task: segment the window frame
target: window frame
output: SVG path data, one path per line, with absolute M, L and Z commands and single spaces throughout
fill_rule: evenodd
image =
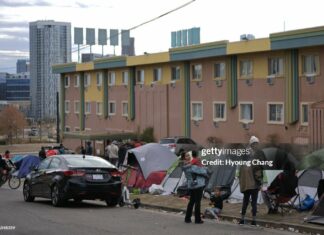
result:
M 160 67 L 155 67 L 157 68 L 153 68 L 153 80 L 154 84 L 156 82 L 160 82 L 162 79 L 162 68 Z M 156 78 L 157 75 L 157 80 Z
M 96 113 L 98 116 L 102 115 L 103 111 L 103 103 L 101 102 L 96 102 Z M 100 109 L 102 110 L 98 110 L 98 108 Z
M 191 120 L 195 121 L 199 121 L 203 120 L 203 115 L 204 117 L 203 112 L 203 102 L 201 101 L 192 101 L 191 104 Z M 201 105 L 201 117 L 196 118 L 196 117 L 193 116 L 194 112 L 193 105 L 196 104 Z
M 64 82 L 64 86 L 65 88 L 69 88 L 70 86 L 70 76 L 65 76 Z
M 129 108 L 128 101 L 122 101 L 121 104 L 122 116 L 124 117 L 128 117 L 128 113 L 129 109 L 128 111 Z M 127 104 L 127 113 L 124 113 L 124 104 Z
M 174 66 L 171 66 L 171 81 L 177 81 L 181 79 L 181 67 L 178 65 Z M 177 76 L 174 78 L 173 75 Z
M 214 101 L 213 104 L 213 121 L 220 122 L 225 122 L 227 119 L 227 106 L 225 101 Z M 215 113 L 216 115 L 215 111 L 216 111 L 215 109 L 217 104 L 225 105 L 224 106 L 224 117 L 222 118 L 215 117 Z
M 316 53 L 304 53 L 306 54 L 302 54 L 302 66 L 301 71 L 302 69 L 302 75 L 305 76 L 316 76 L 320 75 L 320 56 Z M 310 72 L 306 71 L 307 67 L 306 69 L 307 65 L 305 64 L 306 62 L 306 58 L 311 56 L 312 57 L 314 57 L 315 67 L 315 72 L 313 71 Z
M 122 85 L 128 85 L 129 77 L 129 71 L 125 70 L 126 71 L 122 71 Z M 127 74 L 127 81 L 125 84 L 125 74 Z
M 136 84 L 143 85 L 145 82 L 145 73 L 144 69 L 139 69 L 137 70 L 136 71 Z M 141 80 L 138 79 L 141 78 Z M 139 75 L 140 72 L 140 77 Z
M 85 75 L 84 87 L 86 88 L 91 86 L 91 74 L 89 73 L 85 73 L 84 77 Z
M 103 72 L 97 72 L 96 75 L 96 83 L 97 87 L 101 87 L 102 86 L 103 76 Z
M 239 74 L 241 79 L 249 79 L 253 78 L 253 60 L 251 59 L 241 59 L 239 62 Z M 244 68 L 243 64 L 247 62 L 249 62 L 251 66 L 251 74 L 243 74 L 242 71 L 243 73 L 243 68 Z
M 284 102 L 267 102 L 267 123 L 270 124 L 280 124 L 280 125 L 284 124 L 285 120 L 285 115 Z M 281 121 L 271 120 L 270 119 L 270 105 L 281 105 L 282 107 L 281 117 Z
M 202 81 L 203 73 L 203 68 L 202 63 L 195 63 L 191 65 L 191 81 Z M 197 67 L 198 65 L 200 68 L 200 70 L 198 70 L 198 73 L 196 69 Z M 198 76 L 196 79 L 195 74 L 199 75 Z
M 79 87 L 80 85 L 80 76 L 81 75 L 77 74 L 75 75 L 74 76 L 74 87 Z
M 64 103 L 65 101 L 64 105 L 64 108 L 65 114 L 69 114 L 70 112 L 70 100 L 65 100 Z
M 116 115 L 117 112 L 116 101 L 112 100 L 110 101 L 108 101 L 108 116 L 112 116 Z M 111 106 L 109 105 L 114 104 L 114 109 L 115 107 L 114 113 L 111 112 Z
M 254 121 L 254 103 L 249 101 L 241 101 L 243 102 L 239 102 L 239 122 L 242 123 L 253 123 Z M 251 105 L 252 107 L 252 118 L 251 120 L 245 119 L 244 120 L 241 116 L 242 105 Z
M 108 71 L 108 86 L 115 86 L 116 84 L 116 72 L 114 71 Z
M 224 61 L 215 61 L 213 64 L 213 79 L 216 80 L 224 80 L 226 77 L 226 62 Z M 223 74 L 224 72 L 223 76 L 220 74 L 222 76 L 218 76 L 217 78 L 216 73 L 216 65 L 220 64 L 218 65 L 220 65 L 220 72 L 221 74 L 221 65 L 224 64 L 224 69 Z
M 85 110 L 85 114 L 87 115 L 90 115 L 91 113 L 91 102 L 90 101 L 86 101 L 85 104 L 85 108 L 84 106 Z M 87 109 L 87 104 L 89 104 L 89 112 Z
M 283 57 L 277 56 L 278 57 L 273 56 L 268 58 L 268 76 L 280 77 L 284 76 L 285 72 L 285 61 Z M 280 70 L 280 60 L 282 63 L 282 71 L 276 71 L 275 73 L 272 73 L 273 70 L 277 70 L 272 68 L 272 67 L 274 63 L 271 61 L 275 61 L 273 60 L 278 60 L 278 65 L 276 67 L 278 66 L 279 70 Z
M 79 114 L 80 112 L 80 101 L 79 100 L 75 100 L 74 103 L 74 112 L 75 114 Z M 75 108 L 78 107 L 78 110 Z
M 301 102 L 300 105 L 300 124 L 303 126 L 308 126 L 309 124 L 309 112 L 311 103 L 309 102 Z M 304 115 L 303 115 L 304 113 L 303 106 L 307 106 L 308 107 L 307 110 L 307 119 L 308 119 L 306 123 L 304 120 Z

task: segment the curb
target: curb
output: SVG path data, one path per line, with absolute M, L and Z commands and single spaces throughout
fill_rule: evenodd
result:
M 324 234 L 324 227 L 322 228 L 315 228 L 310 225 L 302 224 L 286 223 L 282 223 L 273 221 L 265 220 L 257 220 L 257 224 L 262 227 L 275 229 L 284 230 L 297 233 L 304 233 L 313 234 L 317 235 Z M 141 203 L 141 207 L 151 209 L 161 210 L 169 212 L 181 213 L 179 212 L 185 213 L 185 210 L 183 209 L 172 208 L 163 206 L 153 205 L 149 204 Z M 240 220 L 240 217 L 226 215 L 222 215 L 220 219 L 231 222 L 238 221 Z M 250 221 L 250 218 L 248 216 L 247 221 Z

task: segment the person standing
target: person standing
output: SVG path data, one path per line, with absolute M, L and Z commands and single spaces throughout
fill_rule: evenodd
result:
M 116 164 L 118 160 L 118 151 L 119 149 L 117 145 L 116 146 L 117 142 L 118 141 L 114 141 L 112 142 L 108 141 L 108 146 L 106 148 L 106 154 L 108 155 L 109 159 L 109 160 L 113 165 L 117 165 Z
M 240 190 L 243 195 L 243 200 L 241 214 L 241 219 L 239 223 L 241 225 L 245 224 L 245 216 L 248 205 L 251 198 L 252 214 L 252 220 L 251 225 L 256 225 L 257 201 L 258 197 L 258 193 L 262 185 L 263 174 L 263 170 L 262 166 L 246 164 L 244 164 L 240 167 L 239 174 Z M 264 160 L 265 158 L 264 154 L 259 148 L 259 139 L 253 135 L 250 139 L 249 144 L 250 149 L 250 154 L 243 156 L 243 162 L 250 162 L 254 159 Z
M 91 142 L 89 141 L 88 140 L 85 152 L 86 155 L 92 155 L 93 153 L 93 149 L 91 145 Z
M 10 151 L 8 150 L 6 150 L 4 156 L 3 155 L 4 159 L 10 159 Z
M 41 147 L 41 150 L 39 151 L 39 155 L 38 153 L 40 159 L 43 160 L 46 158 L 46 152 L 44 147 Z
M 185 218 L 185 223 L 192 223 L 191 219 L 193 208 L 194 206 L 195 208 L 195 223 L 197 224 L 201 224 L 204 222 L 201 218 L 201 202 L 203 191 L 204 188 L 206 184 L 206 180 L 208 176 L 207 174 L 207 170 L 205 167 L 191 164 L 191 158 L 189 154 L 186 154 L 184 165 L 182 168 L 184 172 L 187 179 L 187 184 L 189 192 L 190 198 L 187 207 Z

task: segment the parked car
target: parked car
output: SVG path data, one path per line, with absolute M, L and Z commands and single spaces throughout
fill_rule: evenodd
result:
M 191 151 L 193 150 L 198 151 L 202 149 L 203 147 L 191 139 L 186 137 L 169 137 L 165 138 L 162 138 L 159 143 L 163 146 L 167 147 L 168 148 L 177 155 L 178 155 L 183 151 Z
M 85 199 L 91 200 L 100 199 L 106 201 L 107 206 L 115 206 L 121 201 L 122 189 L 121 175 L 117 168 L 107 161 L 99 157 L 84 155 L 57 155 L 42 161 L 38 168 L 28 174 L 24 183 L 23 192 L 24 200 L 27 202 L 32 202 L 37 197 L 47 198 L 51 199 L 53 206 L 62 206 L 67 200 L 72 199 L 77 202 L 80 202 Z

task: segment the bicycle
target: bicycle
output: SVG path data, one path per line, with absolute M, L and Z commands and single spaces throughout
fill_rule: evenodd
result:
M 2 170 L 0 181 L 0 187 L 8 181 L 8 184 L 11 189 L 16 189 L 20 187 L 21 183 L 21 179 L 20 179 L 17 174 L 18 172 L 13 166 L 10 171 L 6 170 L 7 169 Z

